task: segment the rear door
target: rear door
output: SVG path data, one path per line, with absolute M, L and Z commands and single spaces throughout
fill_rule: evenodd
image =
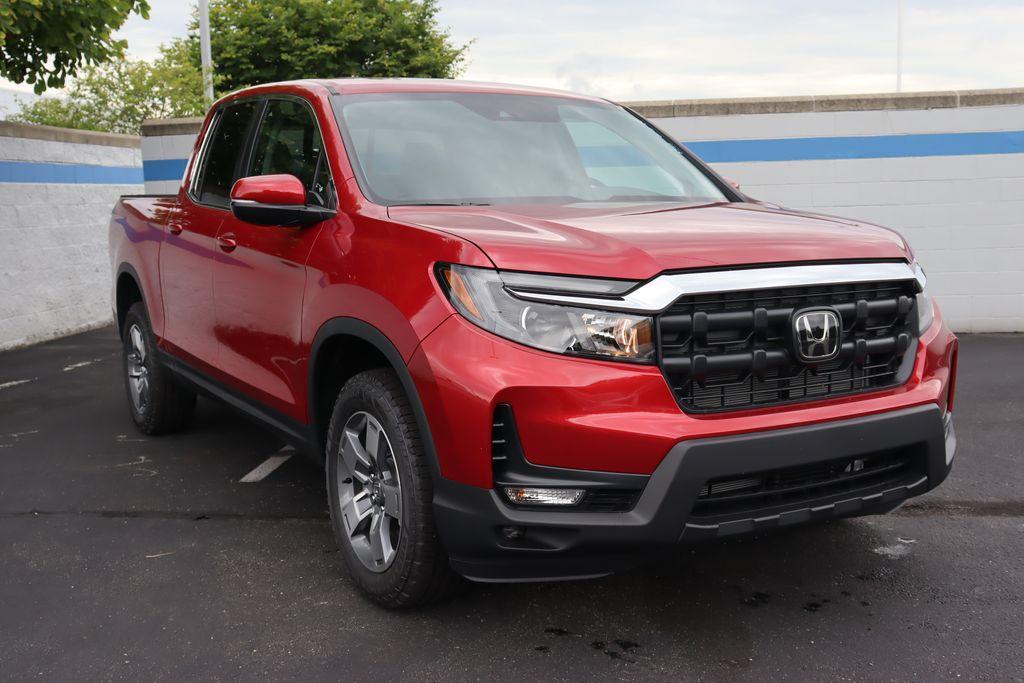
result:
M 218 230 L 229 210 L 229 192 L 240 171 L 243 151 L 261 102 L 244 101 L 226 106 L 216 113 L 200 151 L 199 165 L 182 194 L 179 212 L 168 221 L 169 235 L 160 252 L 161 281 L 166 315 L 165 340 L 170 350 L 207 373 L 215 374 L 220 345 L 216 337 L 216 319 L 213 285 L 213 274 L 216 263 L 223 255 L 216 242 Z
M 324 223 L 304 228 L 290 228 L 252 225 L 227 215 L 218 232 L 222 242 L 231 242 L 236 246 L 215 270 L 214 281 L 221 366 L 240 390 L 296 420 L 305 421 L 305 361 L 301 332 L 306 260 Z M 269 98 L 255 134 L 251 153 L 243 176 L 290 174 L 299 178 L 307 189 L 307 202 L 333 207 L 336 200 L 328 162 L 315 113 L 306 101 L 295 96 Z

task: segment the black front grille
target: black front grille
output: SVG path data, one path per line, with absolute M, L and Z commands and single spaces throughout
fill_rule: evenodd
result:
M 906 381 L 912 368 L 917 336 L 916 285 L 912 280 L 874 283 L 793 287 L 683 296 L 657 318 L 661 367 L 681 407 L 690 412 L 711 412 L 764 406 L 823 398 L 894 386 Z M 792 349 L 794 312 L 813 307 L 830 307 L 842 317 L 842 341 L 837 358 L 817 365 L 798 362 Z
M 767 508 L 804 503 L 810 500 L 907 481 L 917 476 L 919 461 L 915 450 L 911 448 L 892 452 L 878 453 L 863 457 L 838 460 L 709 480 L 703 487 L 691 514 L 695 517 L 711 517 L 745 515 Z

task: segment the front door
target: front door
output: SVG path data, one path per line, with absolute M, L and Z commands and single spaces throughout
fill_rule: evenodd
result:
M 235 245 L 214 271 L 220 368 L 240 390 L 295 420 L 304 421 L 305 363 L 301 332 L 306 260 L 322 226 L 292 228 L 252 225 L 228 215 L 220 226 L 219 241 Z M 333 207 L 334 193 L 328 162 L 314 112 L 304 100 L 289 97 L 269 100 L 256 133 L 249 164 L 242 176 L 290 174 L 300 178 L 307 190 L 307 201 Z

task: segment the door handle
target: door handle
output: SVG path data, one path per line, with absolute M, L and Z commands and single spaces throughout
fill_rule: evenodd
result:
M 223 252 L 232 252 L 237 246 L 237 242 L 234 234 L 228 234 L 217 236 L 218 245 Z
M 170 234 L 174 235 L 178 235 L 183 232 L 183 228 L 181 224 L 176 222 L 169 222 L 168 226 Z

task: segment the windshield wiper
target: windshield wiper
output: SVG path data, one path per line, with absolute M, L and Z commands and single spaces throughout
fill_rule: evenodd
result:
M 658 193 L 641 193 L 643 194 L 626 195 L 628 194 L 613 195 L 599 201 L 616 202 L 623 202 L 628 201 L 632 202 L 653 201 L 687 202 L 692 200 L 686 197 L 666 195 Z
M 490 206 L 490 203 L 480 202 L 407 202 L 405 203 L 399 203 L 391 204 L 388 206 Z

